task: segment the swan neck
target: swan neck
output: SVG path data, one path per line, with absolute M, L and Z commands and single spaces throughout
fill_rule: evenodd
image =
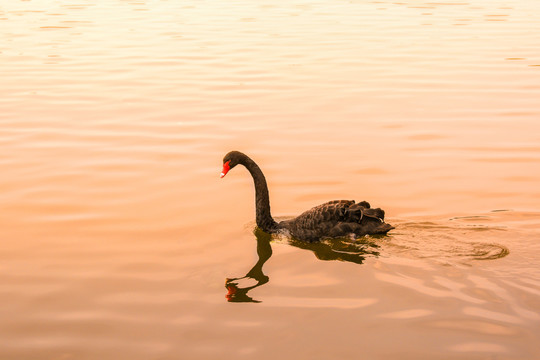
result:
M 255 201 L 256 209 L 256 220 L 257 226 L 266 232 L 272 232 L 277 228 L 277 224 L 271 216 L 269 196 L 268 188 L 266 180 L 260 168 L 253 160 L 246 156 L 243 165 L 246 167 L 253 177 L 256 195 Z

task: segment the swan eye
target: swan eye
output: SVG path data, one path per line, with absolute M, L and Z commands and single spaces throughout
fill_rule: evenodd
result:
M 221 173 L 220 176 L 222 179 L 225 176 L 230 169 L 230 160 L 228 161 L 223 164 L 223 168 Z

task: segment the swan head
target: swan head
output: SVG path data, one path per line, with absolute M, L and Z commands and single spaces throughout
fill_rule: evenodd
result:
M 230 170 L 240 163 L 241 161 L 245 156 L 243 153 L 236 151 L 230 151 L 232 152 L 227 153 L 223 159 L 223 168 L 220 177 L 223 178 L 228 172 Z

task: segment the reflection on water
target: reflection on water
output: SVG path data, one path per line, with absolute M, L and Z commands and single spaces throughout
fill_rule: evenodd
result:
M 328 261 L 335 260 L 360 264 L 364 262 L 366 255 L 371 255 L 376 256 L 380 254 L 376 249 L 380 248 L 374 240 L 384 238 L 385 235 L 379 236 L 371 235 L 356 239 L 340 238 L 342 239 L 326 239 L 319 242 L 309 242 L 293 239 L 289 239 L 288 243 L 293 246 L 303 249 L 311 250 L 319 260 L 323 260 Z
M 539 359 L 540 309 L 540 121 L 540 2 L 536 0 L 441 0 L 360 1 L 298 0 L 177 1 L 13 0 L 0 4 L 0 300 L 0 360 L 46 359 L 217 359 L 226 347 L 229 357 L 271 359 L 357 358 L 360 351 L 367 359 L 406 358 L 424 360 Z M 364 198 L 383 207 L 396 229 L 386 238 L 309 244 L 257 236 L 259 260 L 244 278 L 229 280 L 230 301 L 263 301 L 257 306 L 233 306 L 223 301 L 223 278 L 247 273 L 253 253 L 253 235 L 241 227 L 253 218 L 252 180 L 240 175 L 222 184 L 215 173 L 224 153 L 233 147 L 255 156 L 266 171 L 274 215 L 291 216 L 331 199 Z
M 257 228 L 256 228 L 254 232 L 257 240 L 257 250 L 258 260 L 252 268 L 245 276 L 236 278 L 227 278 L 225 284 L 228 291 L 226 297 L 229 302 L 261 302 L 253 299 L 246 293 L 251 290 L 257 287 L 266 284 L 270 278 L 263 273 L 262 268 L 264 264 L 272 255 L 272 248 L 270 242 L 273 236 Z M 239 285 L 240 280 L 247 280 L 251 279 L 257 282 L 253 285 Z
M 458 216 L 445 221 L 410 221 L 396 220 L 396 229 L 387 235 L 371 235 L 356 239 L 343 238 L 337 239 L 326 239 L 316 242 L 307 242 L 284 236 L 268 234 L 256 227 L 254 233 L 257 243 L 257 250 L 258 260 L 248 273 L 244 277 L 227 278 L 225 284 L 227 290 L 226 299 L 230 302 L 262 302 L 249 296 L 248 292 L 269 282 L 270 278 L 263 271 L 263 266 L 272 255 L 272 247 L 271 243 L 291 246 L 313 252 L 317 259 L 325 261 L 330 261 L 334 260 L 359 264 L 363 264 L 367 256 L 376 257 L 382 253 L 386 256 L 399 256 L 417 259 L 430 259 L 438 263 L 454 265 L 459 264 L 468 264 L 475 260 L 495 260 L 503 258 L 509 255 L 509 249 L 505 246 L 492 242 L 502 236 L 500 232 L 505 230 L 499 226 L 491 226 L 477 222 L 493 220 L 489 215 Z
M 310 242 L 289 238 L 283 239 L 277 238 L 255 227 L 254 233 L 257 241 L 257 250 L 258 260 L 249 272 L 243 277 L 231 278 L 226 279 L 225 286 L 228 290 L 226 297 L 229 302 L 262 302 L 249 297 L 248 292 L 253 289 L 269 282 L 269 277 L 263 273 L 262 267 L 272 255 L 271 241 L 276 240 L 280 242 L 284 242 L 295 247 L 312 251 L 318 259 L 328 261 L 335 260 L 360 264 L 364 262 L 366 255 L 376 256 L 380 253 L 374 249 L 380 248 L 375 242 L 377 238 L 383 238 L 384 235 L 359 238 L 360 239 L 327 239 L 317 242 Z M 256 283 L 245 283 L 250 280 Z

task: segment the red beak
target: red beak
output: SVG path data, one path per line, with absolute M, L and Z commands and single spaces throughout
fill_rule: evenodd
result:
M 221 176 L 219 177 L 223 178 L 227 173 L 230 169 L 230 160 L 228 161 L 223 164 L 223 168 L 221 174 Z

